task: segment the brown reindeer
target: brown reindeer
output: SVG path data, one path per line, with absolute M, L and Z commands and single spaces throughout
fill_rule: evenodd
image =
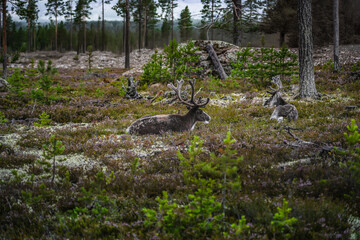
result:
M 177 81 L 177 88 L 172 84 L 168 84 L 169 88 L 175 91 L 178 99 L 181 103 L 188 107 L 189 111 L 187 114 L 183 115 L 176 114 L 164 115 L 146 116 L 139 119 L 134 122 L 127 128 L 126 132 L 130 134 L 142 135 L 147 134 L 160 134 L 171 131 L 174 132 L 181 132 L 186 131 L 193 130 L 195 123 L 199 121 L 207 123 L 211 120 L 210 116 L 202 110 L 200 108 L 204 107 L 208 104 L 210 99 L 208 98 L 203 102 L 200 97 L 196 102 L 195 97 L 200 92 L 200 90 L 194 95 L 195 90 L 194 87 L 195 81 L 189 81 L 192 91 L 190 100 L 186 101 L 183 100 L 181 94 L 181 88 L 185 81 L 181 80 L 182 81 Z
M 274 89 L 270 87 L 271 91 L 266 91 L 272 95 L 269 99 L 265 101 L 264 106 L 267 107 L 271 107 L 275 106 L 276 107 L 271 116 L 270 119 L 275 119 L 279 121 L 281 121 L 285 118 L 287 118 L 289 122 L 294 121 L 298 118 L 298 112 L 296 108 L 293 104 L 287 103 L 281 96 L 281 90 L 283 90 L 282 84 L 280 78 L 280 76 L 277 76 L 273 78 L 271 82 L 275 84 L 279 88 L 275 89 Z

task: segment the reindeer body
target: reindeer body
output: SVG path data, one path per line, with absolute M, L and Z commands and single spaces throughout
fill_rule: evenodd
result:
M 209 98 L 205 103 L 201 103 L 201 98 L 196 103 L 194 100 L 195 95 L 194 94 L 194 82 L 190 82 L 192 89 L 192 94 L 190 102 L 185 102 L 181 97 L 181 93 L 180 89 L 184 81 L 178 81 L 178 87 L 176 88 L 171 84 L 167 85 L 172 89 L 175 90 L 181 103 L 185 104 L 189 108 L 189 112 L 185 115 L 175 114 L 164 115 L 146 116 L 139 119 L 132 123 L 130 127 L 127 128 L 126 132 L 130 134 L 142 135 L 149 134 L 162 134 L 166 132 L 179 132 L 188 131 L 194 129 L 195 123 L 199 121 L 207 123 L 211 120 L 211 117 L 206 113 L 199 108 L 204 107 L 209 103 Z
M 270 119 L 274 119 L 280 121 L 281 121 L 285 118 L 287 118 L 289 122 L 294 121 L 298 118 L 298 112 L 296 108 L 293 104 L 287 103 L 281 96 L 282 84 L 279 76 L 277 76 L 273 78 L 272 83 L 276 84 L 278 87 L 278 89 L 272 89 L 272 91 L 267 91 L 272 95 L 269 99 L 265 101 L 264 106 L 267 107 L 271 107 L 275 106 L 276 107 L 271 116 Z

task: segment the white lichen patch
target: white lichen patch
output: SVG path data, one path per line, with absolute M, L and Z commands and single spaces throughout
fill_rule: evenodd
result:
M 277 164 L 276 166 L 272 166 L 274 167 L 282 169 L 288 167 L 290 167 L 294 165 L 299 163 L 300 164 L 307 164 L 311 163 L 311 159 L 309 158 L 303 158 L 305 159 L 300 159 L 296 160 L 283 163 Z
M 21 137 L 21 135 L 17 133 L 14 133 L 10 134 L 6 134 L 0 135 L 0 143 L 6 145 L 7 145 L 14 149 L 14 150 L 18 149 L 17 145 L 16 144 Z
M 61 155 L 57 156 L 57 158 L 62 160 L 57 164 L 70 168 L 74 168 L 78 169 L 80 168 L 85 171 L 91 170 L 91 169 L 100 167 L 106 169 L 106 166 L 102 166 L 100 162 L 98 162 L 91 158 L 87 157 L 82 154 L 71 154 L 67 155 Z

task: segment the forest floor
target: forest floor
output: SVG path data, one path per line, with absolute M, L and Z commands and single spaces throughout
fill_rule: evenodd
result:
M 186 112 L 185 108 L 178 104 L 168 105 L 163 97 L 152 103 L 147 100 L 128 100 L 123 97 L 122 85 L 127 83 L 125 78 L 118 78 L 125 73 L 122 57 L 115 54 L 94 52 L 94 68 L 100 68 L 93 72 L 86 71 L 86 56 L 79 56 L 79 60 L 73 60 L 75 53 L 67 53 L 63 56 L 40 53 L 36 55 L 27 54 L 27 60 L 21 57 L 19 61 L 25 67 L 22 94 L 0 93 L 0 196 L 0 239 L 50 238 L 57 239 L 71 238 L 122 239 L 233 239 L 243 237 L 247 239 L 359 239 L 360 219 L 359 166 L 352 169 L 359 157 L 356 153 L 338 153 L 332 148 L 349 149 L 344 135 L 353 118 L 360 125 L 360 80 L 351 78 L 355 62 L 359 61 L 360 46 L 341 46 L 343 69 L 341 73 L 333 73 L 327 63 L 331 55 L 331 48 L 324 48 L 315 51 L 315 70 L 317 89 L 322 95 L 319 100 L 293 99 L 296 93 L 289 90 L 284 91 L 284 98 L 295 105 L 299 113 L 299 119 L 291 123 L 269 120 L 273 109 L 262 107 L 269 95 L 266 88 L 238 79 L 218 80 L 210 77 L 197 80 L 196 89 L 202 87 L 201 96 L 207 97 L 211 91 L 210 104 L 204 109 L 212 118 L 209 124 L 198 123 L 193 131 L 160 135 L 134 136 L 125 133 L 127 127 L 140 116 Z M 34 98 L 39 77 L 31 66 L 31 58 L 52 59 L 59 72 L 53 79 L 54 83 L 41 101 Z M 152 50 L 144 50 L 136 59 L 133 55 L 133 66 L 141 67 L 151 56 Z M 159 90 L 167 90 L 164 84 L 138 89 L 145 96 L 152 96 Z M 50 122 L 41 124 L 39 117 L 44 112 L 49 115 Z M 242 215 L 246 218 L 247 227 L 239 221 Z M 51 148 L 60 149 L 59 141 L 65 148 L 57 153 Z M 226 143 L 227 132 L 234 142 Z M 285 87 L 291 83 L 284 81 Z

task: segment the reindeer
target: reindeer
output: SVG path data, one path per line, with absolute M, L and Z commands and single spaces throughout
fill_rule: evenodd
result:
M 188 113 L 184 115 L 176 114 L 165 115 L 145 116 L 139 119 L 134 122 L 127 128 L 126 132 L 130 134 L 142 135 L 147 134 L 160 134 L 171 131 L 174 132 L 180 132 L 192 130 L 194 129 L 195 125 L 198 121 L 207 123 L 212 119 L 209 115 L 199 108 L 205 107 L 208 104 L 210 99 L 208 98 L 203 102 L 200 96 L 196 102 L 195 99 L 196 95 L 200 92 L 201 88 L 196 94 L 194 94 L 195 90 L 194 87 L 195 81 L 189 81 L 192 91 L 190 100 L 186 101 L 183 100 L 181 94 L 181 88 L 185 81 L 181 80 L 182 81 L 177 81 L 177 88 L 172 84 L 168 84 L 168 87 L 173 90 L 174 90 L 180 103 L 184 104 L 189 109 Z
M 275 106 L 276 107 L 271 116 L 270 119 L 275 119 L 282 122 L 283 118 L 287 117 L 289 122 L 294 121 L 298 118 L 298 112 L 296 108 L 293 104 L 287 103 L 281 96 L 281 90 L 283 89 L 282 84 L 280 78 L 280 76 L 273 77 L 271 82 L 275 84 L 279 88 L 275 89 L 271 87 L 270 86 L 271 91 L 266 91 L 272 95 L 269 99 L 265 101 L 264 106 L 267 107 L 271 107 Z

